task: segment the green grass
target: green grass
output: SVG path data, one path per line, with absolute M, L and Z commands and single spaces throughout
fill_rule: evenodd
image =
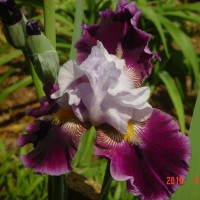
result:
M 200 87 L 199 65 L 200 57 L 196 53 L 190 37 L 191 33 L 186 30 L 185 26 L 187 21 L 200 25 L 200 20 L 199 15 L 200 3 L 185 3 L 177 4 L 177 0 L 168 0 L 162 1 L 156 0 L 152 1 L 142 0 L 137 0 L 137 7 L 142 9 L 142 14 L 139 27 L 153 35 L 150 45 L 154 52 L 158 52 L 162 60 L 161 62 L 154 62 L 152 74 L 150 78 L 146 80 L 146 84 L 150 86 L 153 94 L 154 88 L 164 85 L 175 108 L 179 124 L 183 133 L 185 130 L 185 109 L 193 112 L 193 105 L 188 108 L 191 103 L 186 90 L 186 77 L 190 75 L 192 84 L 190 88 L 196 95 Z M 98 12 L 107 8 L 115 9 L 117 0 L 86 0 L 82 1 L 74 0 L 54 0 L 55 14 L 51 17 L 56 20 L 55 27 L 51 27 L 46 24 L 45 29 L 48 33 L 48 28 L 50 28 L 50 39 L 56 48 L 60 59 L 60 64 L 66 62 L 70 57 L 75 58 L 76 51 L 73 47 L 81 33 L 80 24 L 83 23 L 89 24 L 98 23 L 99 19 Z M 0 199 L 11 200 L 20 199 L 18 200 L 47 199 L 47 176 L 34 174 L 32 170 L 29 170 L 23 167 L 19 159 L 19 155 L 26 153 L 26 148 L 8 150 L 3 140 L 0 140 Z M 93 154 L 93 145 L 86 145 L 94 140 L 94 131 L 88 133 L 84 137 L 77 155 L 74 161 L 75 171 L 83 175 L 96 181 L 97 183 L 102 184 L 106 163 L 106 159 L 97 159 Z M 184 186 L 175 194 L 173 199 L 178 200 L 190 199 L 194 200 L 199 193 L 192 180 L 199 175 L 198 167 L 199 163 L 198 154 L 198 145 L 199 137 L 198 133 L 199 119 L 198 113 L 199 109 L 199 102 L 196 107 L 191 129 L 190 136 L 192 143 L 193 156 L 191 160 L 191 170 Z M 6 40 L 1 35 L 0 62 L 0 68 L 6 64 L 10 66 L 7 72 L 0 77 L 0 85 L 14 73 L 15 65 L 13 59 L 17 58 L 23 54 L 19 51 L 14 50 L 6 43 L 2 41 Z M 23 7 L 28 13 L 27 17 L 40 20 L 41 24 L 44 24 L 43 13 L 41 13 L 43 6 L 41 1 L 29 0 L 18 0 L 17 3 Z M 109 196 L 109 200 L 125 199 L 130 200 L 137 199 L 131 194 L 127 194 L 126 190 L 126 186 L 124 182 L 117 182 L 113 181 L 111 185 Z M 25 86 L 31 83 L 30 77 L 26 77 L 15 84 L 1 91 L 0 96 L 0 102 L 2 103 L 6 100 L 7 96 L 15 90 Z M 55 43 L 55 28 L 57 34 Z M 46 18 L 48 18 L 48 13 L 46 13 Z M 53 22 L 49 21 L 49 24 Z
M 37 175 L 31 170 L 29 170 L 23 167 L 21 162 L 19 158 L 19 154 L 20 156 L 26 152 L 26 148 L 24 148 L 18 149 L 20 148 L 8 149 L 8 148 L 5 143 L 4 139 L 0 139 L 0 199 L 7 200 L 36 200 L 34 199 L 42 200 L 47 199 L 47 176 L 45 175 Z

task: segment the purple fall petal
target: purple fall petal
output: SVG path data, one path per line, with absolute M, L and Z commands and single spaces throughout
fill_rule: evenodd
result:
M 18 146 L 22 146 L 28 143 L 34 143 L 34 148 L 31 152 L 26 155 L 21 156 L 22 161 L 25 167 L 29 168 L 33 168 L 36 173 L 39 173 L 53 175 L 55 176 L 67 173 L 69 171 L 73 169 L 71 163 L 76 153 L 81 137 L 85 133 L 86 129 L 82 124 L 75 120 L 70 120 L 61 126 L 52 125 L 51 123 L 47 122 L 41 122 L 40 126 L 40 130 L 39 130 L 34 133 L 23 135 L 20 136 L 18 140 Z
M 134 140 L 132 144 L 124 140 L 122 135 L 114 130 L 102 126 L 97 132 L 96 145 L 96 155 L 107 157 L 111 160 L 111 164 L 110 168 L 112 177 L 117 180 L 127 180 L 127 188 L 129 192 L 132 192 L 136 195 L 141 195 L 143 200 L 163 200 L 168 199 L 171 194 L 176 190 L 179 185 L 177 184 L 172 185 L 172 184 L 167 185 L 167 177 L 182 177 L 184 180 L 189 168 L 190 150 L 190 143 L 188 138 L 180 132 L 178 126 L 175 121 L 173 121 L 171 116 L 156 109 L 155 108 L 150 118 L 145 122 L 139 124 L 135 122 L 134 128 L 139 138 L 137 144 Z
M 37 134 L 33 134 L 36 132 L 40 130 L 41 126 L 41 122 L 37 121 L 32 124 L 30 124 L 26 126 L 26 131 L 28 134 L 23 135 L 19 135 L 17 142 L 17 144 L 20 148 L 21 147 L 28 143 L 34 143 L 38 140 L 37 138 Z
M 75 155 L 81 139 L 82 135 L 86 132 L 87 128 L 86 127 L 88 124 L 83 125 L 75 116 L 72 110 L 68 107 L 59 107 L 57 100 L 52 100 L 50 97 L 51 93 L 56 91 L 58 88 L 57 84 L 52 87 L 45 87 L 45 91 L 47 96 L 43 97 L 40 101 L 41 106 L 36 109 L 32 109 L 27 112 L 30 116 L 37 117 L 36 121 L 26 127 L 27 134 L 19 136 L 18 141 L 18 146 L 23 146 L 29 143 L 33 143 L 33 150 L 26 155 L 21 156 L 21 159 L 24 166 L 28 168 L 33 168 L 36 173 L 43 173 L 56 176 L 57 175 L 65 174 L 67 172 L 72 169 L 72 160 Z
M 151 52 L 148 46 L 149 41 L 151 36 L 137 27 L 138 22 L 141 12 L 142 11 L 135 7 L 135 2 L 128 3 L 124 0 L 121 0 L 117 6 L 116 11 L 108 10 L 100 12 L 100 23 L 96 25 L 86 25 L 82 26 L 83 30 L 83 34 L 75 46 L 78 52 L 77 57 L 78 63 L 82 63 L 88 56 L 91 52 L 91 48 L 96 45 L 97 41 L 101 41 L 104 47 L 105 47 L 109 54 L 113 54 L 118 56 L 125 60 L 126 64 L 126 70 L 127 72 L 133 80 L 134 84 L 136 87 L 140 86 L 145 77 L 149 75 L 151 71 L 151 59 L 155 58 L 159 59 L 158 55 Z

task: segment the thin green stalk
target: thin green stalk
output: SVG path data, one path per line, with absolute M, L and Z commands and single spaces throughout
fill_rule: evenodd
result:
M 81 163 L 88 163 L 88 167 L 89 167 L 91 163 L 90 162 L 91 157 L 93 153 L 93 146 L 94 148 L 93 142 L 95 139 L 96 131 L 94 126 L 92 126 L 86 133 L 81 140 L 81 142 L 77 153 L 74 159 L 73 160 L 73 166 L 76 167 Z M 92 144 L 91 145 L 87 145 L 90 144 Z
M 67 198 L 67 192 L 66 187 L 67 189 L 66 182 L 66 176 L 64 175 L 60 175 L 62 176 L 49 176 L 48 179 L 48 200 L 66 200 Z
M 45 95 L 43 90 L 43 86 L 42 83 L 38 77 L 36 73 L 33 65 L 29 57 L 26 52 L 27 51 L 23 51 L 23 53 L 25 57 L 30 73 L 32 77 L 33 82 L 37 92 L 39 98 L 40 98 Z
M 108 198 L 108 196 L 112 180 L 112 178 L 110 174 L 110 161 L 108 161 L 107 164 L 105 173 L 102 187 L 101 191 L 100 198 L 99 200 L 107 200 Z
M 55 20 L 55 15 L 54 0 L 43 0 L 44 18 L 45 35 L 50 41 L 55 50 L 56 48 L 56 39 Z M 67 190 L 65 174 L 61 176 L 49 176 L 48 183 L 48 199 L 51 200 L 67 200 Z
M 0 93 L 0 104 L 4 102 L 4 101 L 7 97 L 8 95 L 12 93 L 12 92 L 16 90 L 24 87 L 32 83 L 32 80 L 30 76 L 27 77 L 22 79 L 16 83 L 5 89 Z
M 95 7 L 95 1 L 93 0 L 89 0 L 88 3 L 89 8 L 90 12 L 89 24 L 94 24 L 95 16 L 95 11 L 94 13 Z
M 56 49 L 56 37 L 55 20 L 55 15 L 54 0 L 43 0 L 44 17 L 44 22 L 45 34 L 46 36 L 50 41 L 53 47 Z
M 15 72 L 15 68 L 13 68 L 11 67 L 10 69 L 6 71 L 3 75 L 0 76 L 0 87 L 1 85 L 11 74 Z
M 75 59 L 76 55 L 76 49 L 74 47 L 75 44 L 79 37 L 80 37 L 81 33 L 81 27 L 80 27 L 82 23 L 83 9 L 84 0 L 76 0 L 76 6 L 75 4 L 76 8 L 75 15 L 74 28 L 72 41 L 70 55 L 70 59 Z
M 8 62 L 9 62 L 15 58 L 20 56 L 22 53 L 21 51 L 17 50 L 13 51 L 12 53 L 5 55 L 7 56 L 1 57 L 0 63 L 0 67 L 7 63 Z

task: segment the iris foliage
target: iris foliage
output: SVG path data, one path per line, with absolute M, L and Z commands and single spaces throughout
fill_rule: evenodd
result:
M 189 90 L 196 95 L 200 86 L 199 57 L 196 53 L 190 37 L 192 30 L 187 27 L 196 24 L 200 24 L 199 12 L 200 8 L 200 3 L 179 2 L 175 0 L 150 1 L 144 0 L 137 0 L 137 7 L 143 10 L 139 27 L 152 34 L 151 46 L 155 52 L 159 52 L 162 62 L 155 61 L 151 78 L 146 80 L 145 84 L 150 86 L 153 94 L 157 87 L 163 84 L 166 88 L 168 94 L 175 109 L 178 121 L 183 133 L 186 130 L 185 111 L 189 110 L 192 114 L 194 107 L 190 100 L 188 93 L 187 79 L 190 78 L 191 84 Z M 10 163 L 0 170 L 1 184 L 6 186 L 0 189 L 2 192 L 0 198 L 11 199 L 15 198 L 24 199 L 47 199 L 47 193 L 41 194 L 45 189 L 47 181 L 47 176 L 36 176 L 30 173 L 27 169 L 23 169 L 18 158 L 11 159 L 11 154 L 15 155 L 19 152 L 14 152 L 6 153 L 6 148 L 2 143 L 1 150 L 4 159 L 1 163 Z M 56 47 L 61 63 L 68 59 L 74 57 L 73 46 L 81 30 L 76 32 L 73 39 L 74 23 L 75 0 L 55 0 L 56 17 L 56 31 L 57 35 L 56 42 Z M 93 141 L 94 135 L 91 133 L 89 138 L 84 137 L 77 155 L 74 161 L 74 167 L 76 172 L 93 179 L 98 183 L 102 183 L 103 172 L 105 168 L 106 164 L 103 160 L 97 160 L 93 158 L 93 146 L 87 145 L 88 140 Z M 83 23 L 90 24 L 97 23 L 99 19 L 98 11 L 103 10 L 109 7 L 114 9 L 118 0 L 85 0 L 83 6 Z M 28 18 L 38 19 L 43 25 L 42 2 L 38 0 L 20 0 L 16 2 L 21 6 Z M 7 43 L 4 37 L 0 34 L 0 54 L 2 55 L 0 61 L 0 66 L 11 63 L 14 58 L 18 58 L 23 53 L 10 47 Z M 126 195 L 126 188 L 124 183 L 116 182 L 112 182 L 109 197 L 110 200 L 127 198 L 125 199 L 137 199 L 131 195 Z M 8 95 L 15 90 L 31 84 L 31 77 L 27 77 L 1 91 L 0 92 L 0 104 L 4 101 Z M 11 64 L 6 73 L 0 76 L 0 85 L 15 72 L 15 68 Z M 82 20 L 77 11 L 76 19 Z M 9 188 L 9 196 L 4 194 Z M 34 196 L 31 196 L 32 191 L 34 191 Z M 10 162 L 15 164 L 11 166 Z M 15 188 L 21 188 L 21 191 Z

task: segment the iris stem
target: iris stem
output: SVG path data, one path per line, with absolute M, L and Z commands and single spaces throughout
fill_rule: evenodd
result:
M 54 0 L 43 0 L 44 19 L 45 34 L 46 36 L 50 41 L 55 50 L 56 48 L 56 38 L 55 19 L 55 15 Z M 49 176 L 48 183 L 48 199 L 51 200 L 67 200 L 67 192 L 66 179 L 65 175 L 61 175 L 63 176 Z
M 38 77 L 36 73 L 33 65 L 26 51 L 23 51 L 24 56 L 29 69 L 29 71 L 31 75 L 35 88 L 39 98 L 40 98 L 45 95 L 43 90 L 43 86 L 42 83 Z
M 100 199 L 98 200 L 107 200 L 108 198 L 108 196 L 110 188 L 112 182 L 112 178 L 110 172 L 110 161 L 108 161 L 107 164 L 105 173 L 102 187 L 100 195 Z
M 75 50 L 74 46 L 76 42 L 80 36 L 81 35 L 81 31 L 82 31 L 80 27 L 82 23 L 83 11 L 84 0 L 76 0 L 76 7 L 75 14 L 74 29 L 73 34 L 71 47 L 70 54 L 70 59 L 75 59 L 76 55 L 76 48 Z
M 65 175 L 60 175 L 62 176 L 49 176 L 48 179 L 48 200 L 66 200 L 67 198 L 67 192 L 66 187 L 67 189 L 66 183 L 66 179 Z
M 44 23 L 45 33 L 46 36 L 50 41 L 53 47 L 56 49 L 56 37 L 55 20 L 55 15 L 54 0 L 43 0 L 44 19 Z

